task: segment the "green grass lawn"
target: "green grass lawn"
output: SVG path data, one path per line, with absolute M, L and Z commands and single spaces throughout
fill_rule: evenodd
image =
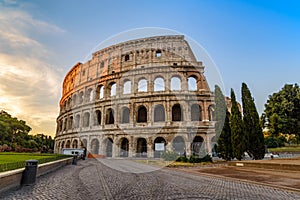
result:
M 283 152 L 300 152 L 300 146 L 289 146 L 291 147 L 286 146 L 288 147 L 273 148 L 271 148 L 267 149 L 271 152 L 280 152 L 278 153 Z
M 50 154 L 30 153 L 20 153 L 4 152 L 0 152 L 0 172 L 7 171 L 24 167 L 26 162 L 26 160 L 38 160 L 38 164 L 40 164 L 57 160 L 69 157 L 69 156 L 57 154 Z

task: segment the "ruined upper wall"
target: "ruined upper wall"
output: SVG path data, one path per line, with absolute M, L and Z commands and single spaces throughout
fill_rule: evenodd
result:
M 183 66 L 196 66 L 202 73 L 204 68 L 201 62 L 198 63 L 189 45 L 182 35 L 172 35 L 170 36 L 159 36 L 132 40 L 114 45 L 108 47 L 95 52 L 92 55 L 92 59 L 84 63 L 77 63 L 68 73 L 65 78 L 63 85 L 63 96 L 73 92 L 77 88 L 83 86 L 87 82 L 96 82 L 100 78 L 114 74 L 125 72 L 137 68 L 137 69 L 149 67 L 153 67 L 172 66 L 176 67 Z

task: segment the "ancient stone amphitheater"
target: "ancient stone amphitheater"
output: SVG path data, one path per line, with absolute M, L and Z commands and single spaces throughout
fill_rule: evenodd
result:
M 62 148 L 77 148 L 86 147 L 89 153 L 95 156 L 116 157 L 160 157 L 163 151 L 174 151 L 179 154 L 198 155 L 204 152 L 211 153 L 212 143 L 215 134 L 213 116 L 213 95 L 204 76 L 204 67 L 201 62 L 197 61 L 188 43 L 182 35 L 173 35 L 169 36 L 161 36 L 138 39 L 116 44 L 100 50 L 93 53 L 91 59 L 84 63 L 77 63 L 67 74 L 63 83 L 63 93 L 60 102 L 60 111 L 57 121 L 57 131 L 55 139 L 55 150 L 58 154 Z

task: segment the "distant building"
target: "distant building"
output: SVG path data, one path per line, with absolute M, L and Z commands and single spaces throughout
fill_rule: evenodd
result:
M 162 151 L 167 150 L 189 155 L 194 154 L 198 155 L 202 152 L 211 153 L 211 142 L 215 134 L 213 116 L 214 97 L 204 75 L 204 67 L 201 62 L 197 61 L 187 41 L 180 35 L 172 36 L 158 36 L 133 40 L 113 45 L 93 53 L 91 59 L 85 63 L 77 63 L 67 74 L 63 83 L 63 93 L 60 102 L 60 111 L 57 121 L 57 131 L 55 139 L 55 152 L 61 152 L 61 148 L 79 148 L 86 147 L 89 153 L 96 155 L 110 157 L 160 157 Z

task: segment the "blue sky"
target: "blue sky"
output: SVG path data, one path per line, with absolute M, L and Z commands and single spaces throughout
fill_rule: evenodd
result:
M 175 30 L 190 37 L 203 46 L 216 64 L 224 83 L 225 93 L 227 96 L 232 87 L 235 91 L 237 96 L 240 100 L 240 90 L 242 82 L 247 83 L 255 100 L 259 113 L 263 112 L 265 102 L 272 93 L 280 90 L 285 83 L 299 83 L 300 65 L 300 3 L 296 1 L 259 1 L 207 0 L 191 1 L 167 0 L 163 1 L 151 0 L 130 0 L 110 1 L 92 0 L 86 1 L 72 0 L 34 0 L 28 1 L 0 0 L 0 109 L 4 109 L 13 115 L 25 119 L 33 129 L 33 133 L 45 133 L 55 135 L 55 120 L 58 114 L 58 102 L 61 96 L 61 87 L 64 76 L 71 67 L 79 61 L 84 61 L 86 57 L 96 45 L 113 35 L 132 29 L 147 27 L 158 27 Z

